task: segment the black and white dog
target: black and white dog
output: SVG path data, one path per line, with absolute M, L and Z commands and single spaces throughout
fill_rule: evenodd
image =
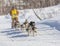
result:
M 36 33 L 37 33 L 36 29 L 37 29 L 35 26 L 35 22 L 31 21 L 28 25 L 26 29 L 26 30 L 28 33 L 29 36 L 31 32 L 32 33 L 34 37 L 35 32 Z
M 28 33 L 28 36 L 32 33 L 34 37 L 35 32 L 36 34 L 37 32 L 36 28 L 37 29 L 35 26 L 35 22 L 31 21 L 30 24 L 26 19 L 25 21 L 21 26 L 21 30 L 24 32 L 25 29 Z

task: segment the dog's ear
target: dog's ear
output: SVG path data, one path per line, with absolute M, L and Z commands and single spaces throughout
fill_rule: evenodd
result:
M 33 21 L 29 22 L 32 23 L 36 23 Z

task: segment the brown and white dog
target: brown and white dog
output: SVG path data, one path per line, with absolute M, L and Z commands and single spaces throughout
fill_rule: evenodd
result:
M 24 23 L 21 25 L 21 29 L 22 31 L 26 30 L 26 27 L 27 29 L 29 22 L 28 24 L 27 18 Z

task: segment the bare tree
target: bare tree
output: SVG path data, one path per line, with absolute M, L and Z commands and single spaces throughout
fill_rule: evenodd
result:
M 60 0 L 0 0 L 0 8 L 1 10 L 0 10 L 1 11 L 0 14 L 5 12 L 6 13 L 6 11 L 8 12 L 10 10 L 11 6 L 15 5 L 18 9 L 29 9 L 30 8 L 30 9 L 33 9 L 34 8 L 48 7 L 48 6 L 53 6 L 53 5 L 56 5 L 60 3 Z M 6 2 L 6 6 L 5 6 L 5 2 L 4 1 L 8 1 Z M 4 7 L 4 8 L 3 8 Z M 8 9 L 9 9 L 9 10 Z M 7 11 L 8 10 L 8 11 Z

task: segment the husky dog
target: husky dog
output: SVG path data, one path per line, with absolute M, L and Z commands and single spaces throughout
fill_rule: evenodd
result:
M 27 33 L 28 31 L 28 35 L 29 37 L 30 33 L 33 33 L 33 37 L 35 33 L 37 33 L 36 29 L 37 29 L 35 26 L 35 22 L 31 21 L 28 25 L 28 27 L 26 29 Z
M 21 25 L 21 30 L 24 30 L 22 31 L 26 30 L 27 26 L 28 26 L 28 22 L 26 18 L 25 22 Z
M 25 20 L 25 22 L 21 25 L 21 29 L 24 33 L 24 30 L 28 32 L 28 36 L 32 33 L 34 37 L 35 32 L 36 33 L 37 33 L 36 29 L 37 29 L 35 26 L 35 22 L 31 21 L 29 24 L 27 20 Z

